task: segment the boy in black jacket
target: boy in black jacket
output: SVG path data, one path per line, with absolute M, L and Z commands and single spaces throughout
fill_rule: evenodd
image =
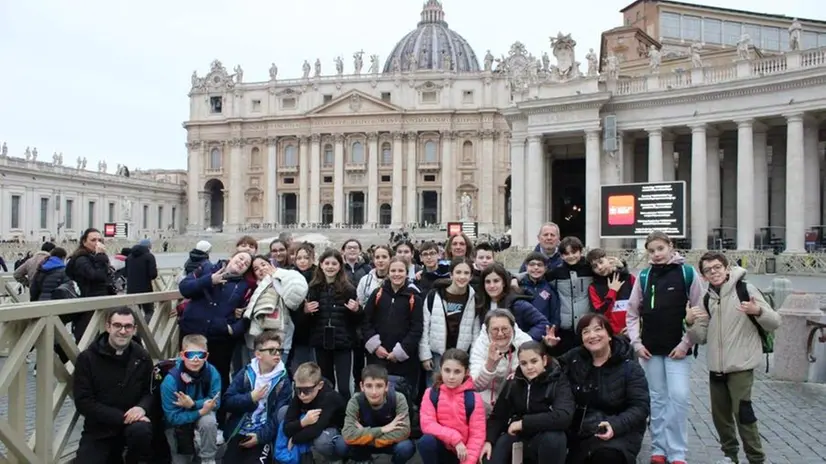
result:
M 312 443 L 313 450 L 329 461 L 337 461 L 346 458 L 348 448 L 340 432 L 343 427 L 346 403 L 343 398 L 321 375 L 321 370 L 317 363 L 307 362 L 298 367 L 294 376 L 295 394 L 289 404 L 284 420 L 284 435 L 289 438 L 291 444 L 305 444 Z

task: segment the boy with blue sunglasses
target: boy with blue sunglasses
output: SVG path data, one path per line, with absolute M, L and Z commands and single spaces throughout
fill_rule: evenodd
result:
M 204 336 L 192 334 L 184 337 L 182 341 L 182 351 L 175 367 L 168 372 L 161 385 L 161 400 L 164 413 L 165 434 L 170 447 L 173 464 L 191 463 L 197 454 L 201 464 L 214 464 L 218 450 L 218 426 L 215 411 L 220 405 L 221 380 L 218 371 L 208 361 L 207 341 Z

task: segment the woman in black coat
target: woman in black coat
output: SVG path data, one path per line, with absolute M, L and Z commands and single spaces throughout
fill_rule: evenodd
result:
M 84 231 L 79 240 L 80 245 L 69 258 L 65 271 L 67 277 L 71 279 L 77 284 L 80 298 L 104 296 L 108 296 L 116 294 L 114 286 L 114 271 L 111 267 L 109 258 L 106 251 L 100 231 L 94 228 L 89 228 Z M 80 341 L 93 315 L 93 311 L 76 314 L 73 320 L 73 334 L 76 341 Z
M 644 372 L 636 360 L 630 344 L 623 338 L 615 337 L 609 321 L 601 314 L 591 313 L 580 318 L 576 332 L 584 344 L 569 351 L 558 359 L 563 365 L 576 400 L 576 413 L 569 432 L 567 464 L 634 464 L 640 451 L 650 409 L 648 387 Z
M 540 342 L 530 341 L 522 344 L 517 352 L 520 365 L 513 378 L 507 381 L 497 399 L 487 421 L 486 441 L 481 454 L 491 464 L 508 464 L 512 462 L 512 447 L 515 442 L 522 442 L 524 463 L 564 463 L 566 452 L 566 431 L 570 426 L 575 407 L 575 403 L 569 383 L 558 363 L 546 354 L 546 347 Z

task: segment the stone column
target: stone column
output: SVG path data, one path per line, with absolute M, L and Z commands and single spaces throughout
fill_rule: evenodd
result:
M 707 137 L 705 124 L 690 127 L 692 131 L 691 154 L 691 206 L 690 231 L 692 249 L 699 250 L 708 249 L 708 210 L 707 205 L 708 201 L 707 180 L 708 168 L 706 138 Z
M 481 166 L 478 196 L 473 207 L 477 221 L 485 225 L 486 230 L 492 230 L 495 223 L 494 216 L 498 202 L 497 194 L 498 190 L 498 180 L 494 178 L 495 166 L 494 139 L 496 133 L 491 130 L 485 130 L 480 132 L 482 142 L 481 146 Z M 480 152 L 474 147 L 477 154 Z
M 767 146 L 767 138 L 766 127 L 761 124 L 755 124 L 753 132 L 754 186 L 754 202 L 755 207 L 754 222 L 756 232 L 765 240 L 761 243 L 756 243 L 755 246 L 768 245 L 768 237 L 763 237 L 763 232 L 769 225 L 769 204 L 768 181 Z
M 538 135 L 533 135 L 528 137 L 528 149 L 525 166 L 525 196 L 524 201 L 526 213 L 525 220 L 526 234 L 540 229 L 541 225 L 546 221 L 545 206 L 545 156 L 542 146 L 542 136 Z
M 187 232 L 192 233 L 204 229 L 208 226 L 204 224 L 199 193 L 201 186 L 202 159 L 205 146 L 204 142 L 193 141 L 187 144 L 189 150 L 188 159 L 187 182 L 187 197 L 188 217 Z
M 821 181 L 820 158 L 818 150 L 819 146 L 819 132 L 818 121 L 812 118 L 805 118 L 804 123 L 804 167 L 805 173 L 804 177 L 805 187 L 805 219 L 804 227 L 807 232 L 812 226 L 818 226 L 823 224 L 821 217 Z
M 454 166 L 453 157 L 451 150 L 453 135 L 449 131 L 441 132 L 442 150 L 441 167 L 442 192 L 441 211 L 441 223 L 444 224 L 456 220 L 454 213 L 455 192 L 454 177 L 456 174 L 453 167 Z
M 671 132 L 665 131 L 663 133 L 663 146 L 662 150 L 663 160 L 663 181 L 672 181 L 676 180 L 676 170 L 674 157 L 675 147 L 675 140 L 674 136 Z
M 345 216 L 344 172 L 344 145 L 343 147 L 344 138 L 343 134 L 334 134 L 334 193 L 333 216 L 333 223 L 343 223 Z
M 646 129 L 649 137 L 648 144 L 648 177 L 647 182 L 660 182 L 664 180 L 663 175 L 663 143 L 662 128 L 653 128 L 651 129 Z
M 707 174 L 707 218 L 710 232 L 721 226 L 721 193 L 720 174 L 719 137 L 716 132 L 707 130 L 706 144 Z
M 635 182 L 635 139 L 631 133 L 623 133 L 620 135 L 620 139 L 622 154 L 622 173 L 621 182 L 626 183 L 631 183 Z
M 378 180 L 378 163 L 380 155 L 378 145 L 378 132 L 371 132 L 367 134 L 369 147 L 368 168 L 367 175 L 368 181 L 367 204 L 367 224 L 371 227 L 376 227 L 378 223 Z
M 600 234 L 600 202 L 601 156 L 602 156 L 600 143 L 601 131 L 597 130 L 587 130 L 585 136 L 585 145 L 586 149 L 585 162 L 586 178 L 585 213 L 586 217 L 585 224 L 585 245 L 591 248 L 596 248 L 601 246 Z M 538 231 L 541 223 L 534 228 Z
M 787 116 L 786 181 L 786 252 L 801 253 L 805 251 L 805 218 L 804 214 L 805 202 L 805 183 L 804 138 L 803 113 L 795 113 Z
M 278 176 L 276 160 L 277 137 L 269 137 L 267 140 L 267 180 L 264 223 L 274 223 L 281 222 L 278 213 L 280 205 L 277 201 L 278 197 L 277 192 L 277 182 Z M 300 169 L 306 169 L 306 162 L 300 164 Z
M 418 135 L 416 131 L 411 131 L 406 134 L 407 139 L 406 166 L 406 216 L 405 220 L 407 224 L 418 223 L 418 208 L 417 181 L 418 177 L 417 168 L 417 151 Z
M 525 142 L 524 138 L 512 134 L 509 145 L 511 170 L 511 222 L 512 226 L 511 231 L 512 246 L 517 247 L 522 247 L 526 246 L 526 224 L 528 216 L 525 206 Z
M 738 129 L 737 158 L 737 250 L 754 250 L 755 220 L 754 174 L 753 131 L 753 120 L 737 120 Z
M 244 196 L 244 178 L 243 171 L 246 165 L 243 161 L 243 157 L 242 148 L 244 144 L 243 139 L 236 138 L 231 140 L 231 147 L 230 160 L 227 164 L 230 168 L 229 203 L 225 209 L 228 209 L 228 218 L 226 222 L 229 227 L 230 231 L 236 230 L 243 224 L 246 214 L 246 210 Z
M 404 164 L 403 151 L 403 133 L 394 131 L 393 136 L 392 176 L 392 192 L 391 221 L 392 227 L 400 227 L 403 223 L 403 202 L 404 198 L 403 181 L 403 168 Z
M 298 222 L 305 223 L 321 223 L 321 197 L 320 193 L 321 175 L 320 176 L 321 163 L 320 146 L 321 138 L 319 134 L 312 134 L 311 138 L 309 171 L 309 202 L 300 201 L 304 207 L 300 207 L 299 215 L 302 219 Z M 307 197 L 308 185 L 301 182 L 306 181 L 307 174 L 304 174 L 304 180 L 300 180 L 301 188 L 299 199 Z

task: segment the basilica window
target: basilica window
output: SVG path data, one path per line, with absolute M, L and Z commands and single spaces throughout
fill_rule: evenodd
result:
M 382 144 L 381 162 L 380 165 L 388 166 L 392 164 L 392 154 L 391 147 L 390 143 L 386 142 Z
M 744 24 L 743 29 L 744 34 L 748 34 L 752 42 L 756 47 L 760 47 L 762 42 L 762 30 L 760 25 L 750 24 Z
M 258 147 L 254 147 L 251 149 L 250 156 L 250 167 L 260 167 L 261 165 L 261 155 L 260 150 Z
M 223 98 L 219 96 L 210 97 L 210 111 L 214 114 L 218 114 L 222 113 L 222 108 Z
M 432 140 L 426 142 L 424 148 L 424 163 L 434 163 L 438 162 L 437 156 L 436 143 Z
M 322 208 L 322 224 L 332 224 L 333 220 L 333 208 L 331 204 L 325 204 Z
M 284 162 L 285 166 L 289 167 L 293 167 L 298 166 L 298 158 L 297 147 L 294 145 L 287 145 L 285 152 L 285 158 Z
M 12 229 L 20 229 L 20 217 L 21 209 L 20 211 L 21 199 L 21 195 L 11 195 L 11 218 L 10 225 Z
M 380 206 L 379 221 L 381 225 L 390 225 L 392 220 L 392 208 L 390 204 L 385 203 Z
M 45 197 L 40 197 L 40 229 L 48 229 L 49 198 Z
M 473 144 L 469 141 L 465 141 L 462 148 L 462 162 L 469 163 L 473 163 Z
M 324 146 L 323 162 L 322 160 L 323 167 L 328 168 L 334 166 L 334 155 L 333 146 L 329 144 Z
M 702 21 L 700 17 L 686 15 L 682 17 L 682 39 L 690 41 L 702 41 L 702 26 L 701 28 Z
M 818 47 L 818 34 L 814 32 L 804 31 L 801 38 L 801 49 L 806 50 Z
M 673 38 L 680 38 L 681 29 L 680 26 L 681 18 L 679 14 L 665 12 L 660 13 L 660 34 L 662 37 Z
M 780 29 L 776 27 L 763 26 L 761 31 L 762 37 L 762 48 L 767 50 L 780 51 Z
M 722 21 L 718 19 L 704 18 L 703 21 L 703 40 L 705 43 L 718 44 L 723 44 L 722 33 Z
M 294 109 L 296 106 L 296 98 L 292 97 L 287 97 L 289 98 L 283 98 L 282 101 L 282 108 L 285 109 Z
M 219 148 L 216 147 L 211 150 L 210 154 L 210 158 L 209 169 L 214 170 L 221 169 L 222 163 L 221 152 Z
M 740 39 L 742 34 L 742 24 L 737 22 L 730 22 L 726 21 L 723 26 L 723 35 L 724 45 L 736 45 Z
M 364 164 L 365 162 L 364 148 L 362 142 L 354 142 L 351 147 L 351 154 L 350 159 L 351 163 L 356 164 Z

